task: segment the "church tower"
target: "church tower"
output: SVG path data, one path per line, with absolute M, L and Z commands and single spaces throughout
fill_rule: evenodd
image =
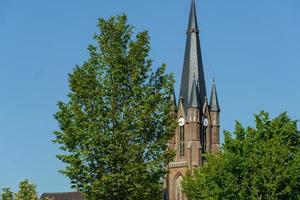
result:
M 169 144 L 169 148 L 176 150 L 176 155 L 173 162 L 169 163 L 168 170 L 168 174 L 166 178 L 166 183 L 167 199 L 172 200 L 187 200 L 182 191 L 181 182 L 183 177 L 188 173 L 192 174 L 194 168 L 199 166 L 205 161 L 203 157 L 203 153 L 217 153 L 219 149 L 220 112 L 215 81 L 213 83 L 211 93 L 210 101 L 207 100 L 206 88 L 203 68 L 198 26 L 197 21 L 195 0 L 192 0 L 190 11 L 187 34 L 184 58 L 179 95 L 179 101 L 176 114 L 178 123 L 176 130 L 172 139 Z M 173 105 L 177 105 L 175 101 Z

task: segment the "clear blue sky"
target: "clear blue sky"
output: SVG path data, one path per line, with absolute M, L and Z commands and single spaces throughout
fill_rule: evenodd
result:
M 86 46 L 93 41 L 93 34 L 98 31 L 96 26 L 98 18 L 127 13 L 131 24 L 135 25 L 137 31 L 149 30 L 151 35 L 151 56 L 155 61 L 155 66 L 164 62 L 168 64 L 168 70 L 175 73 L 177 92 L 179 86 L 185 42 L 185 36 L 190 0 L 75 0 L 0 0 L 0 89 L 1 93 L 0 104 L 0 153 L 1 157 L 0 188 L 10 186 L 15 190 L 19 181 L 26 178 L 37 184 L 39 193 L 46 192 L 70 191 L 69 180 L 57 172 L 64 165 L 55 157 L 59 148 L 50 141 L 54 138 L 52 132 L 57 129 L 57 124 L 52 115 L 57 111 L 56 101 L 65 100 L 68 92 L 67 74 L 71 71 L 75 64 L 81 64 L 88 57 Z M 233 0 L 197 0 L 198 17 L 207 85 L 210 92 L 211 80 L 215 75 L 221 109 L 222 129 L 232 130 L 236 119 L 247 125 L 253 125 L 253 114 L 263 109 L 269 112 L 274 116 L 286 110 L 293 119 L 300 119 L 300 80 L 299 76 L 300 72 L 300 1 L 296 0 L 275 1 L 271 0 L 253 0 L 249 1 Z

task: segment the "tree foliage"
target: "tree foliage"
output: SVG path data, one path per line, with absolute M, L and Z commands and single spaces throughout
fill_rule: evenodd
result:
M 84 193 L 87 199 L 94 200 L 105 199 L 134 200 L 161 199 L 162 178 L 165 173 L 165 165 L 173 158 L 173 153 L 167 150 L 167 143 L 174 128 L 174 122 L 170 110 L 172 106 L 170 99 L 172 94 L 173 76 L 165 73 L 166 66 L 162 65 L 154 73 L 151 68 L 153 62 L 148 57 L 150 48 L 149 37 L 146 31 L 138 33 L 134 39 L 132 38 L 133 32 L 133 27 L 127 24 L 127 17 L 123 15 L 109 18 L 108 20 L 100 19 L 98 25 L 101 32 L 95 36 L 96 44 L 88 47 L 90 58 L 81 66 L 77 66 L 69 76 L 69 84 L 70 90 L 68 102 L 58 102 L 59 110 L 55 115 L 61 130 L 55 132 L 56 137 L 55 141 L 65 153 L 57 156 L 66 164 L 66 168 L 61 172 L 71 179 L 72 187 Z
M 38 195 L 36 191 L 36 185 L 28 182 L 28 180 L 23 180 L 25 181 L 21 181 L 19 185 L 19 190 L 15 195 L 15 200 L 38 200 Z
M 189 176 L 185 178 L 183 184 L 184 190 L 190 200 L 207 199 L 279 199 L 285 200 L 288 199 L 300 199 L 300 133 L 297 129 L 297 121 L 291 120 L 286 113 L 281 114 L 271 121 L 267 112 L 263 112 L 255 116 L 256 128 L 244 128 L 238 121 L 233 135 L 225 131 L 225 142 L 222 153 L 214 156 L 210 155 L 206 164 L 195 171 L 195 176 Z
M 11 188 L 6 188 L 2 189 L 1 200 L 37 200 L 39 199 L 38 196 L 36 189 L 36 185 L 32 183 L 31 184 L 28 180 L 24 180 L 19 183 L 19 188 L 17 193 L 13 193 L 10 189 Z
M 3 200 L 13 200 L 14 196 L 13 192 L 9 189 L 11 188 L 3 188 L 2 191 L 1 198 L 0 199 Z

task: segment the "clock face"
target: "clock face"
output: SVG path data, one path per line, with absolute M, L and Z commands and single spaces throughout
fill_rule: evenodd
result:
M 185 121 L 183 117 L 182 117 L 181 116 L 178 120 L 178 125 L 182 127 L 183 125 L 184 127 Z
M 208 120 L 209 119 L 205 118 L 203 120 L 203 124 L 206 128 L 208 125 Z

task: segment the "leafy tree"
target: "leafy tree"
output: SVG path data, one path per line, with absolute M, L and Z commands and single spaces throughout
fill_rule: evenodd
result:
M 297 129 L 297 121 L 291 120 L 286 113 L 281 114 L 271 121 L 267 112 L 263 112 L 255 116 L 256 122 L 256 128 L 244 128 L 238 121 L 236 124 L 234 135 L 230 134 L 229 132 L 225 132 L 225 143 L 223 148 L 223 152 L 215 156 L 209 155 L 207 163 L 196 170 L 194 176 L 187 176 L 183 182 L 184 191 L 191 200 L 206 199 L 278 199 L 286 200 L 287 199 L 300 199 L 300 133 Z
M 54 115 L 59 124 L 60 130 L 55 132 L 56 137 L 55 141 L 65 153 L 57 156 L 68 166 L 61 172 L 71 179 L 72 187 L 84 193 L 87 199 L 94 200 L 104 199 L 109 200 L 136 200 L 161 199 L 162 178 L 165 173 L 165 166 L 173 158 L 173 152 L 167 150 L 167 143 L 174 129 L 174 121 L 170 111 L 172 105 L 170 98 L 172 94 L 173 76 L 165 73 L 166 68 L 164 64 L 153 73 L 151 67 L 153 62 L 148 57 L 150 48 L 149 37 L 146 31 L 138 33 L 133 40 L 133 27 L 127 24 L 127 17 L 123 15 L 109 18 L 108 20 L 100 19 L 98 25 L 101 33 L 95 36 L 96 44 L 88 47 L 90 58 L 81 66 L 76 66 L 74 70 L 69 76 L 69 84 L 70 90 L 68 102 L 58 102 L 59 111 Z
M 38 200 L 38 195 L 36 191 L 36 185 L 28 182 L 28 180 L 23 180 L 25 181 L 21 181 L 19 185 L 19 190 L 15 195 L 15 200 Z
M 3 188 L 2 191 L 1 198 L 0 199 L 3 200 L 13 200 L 14 195 L 12 191 L 11 192 L 10 188 Z

